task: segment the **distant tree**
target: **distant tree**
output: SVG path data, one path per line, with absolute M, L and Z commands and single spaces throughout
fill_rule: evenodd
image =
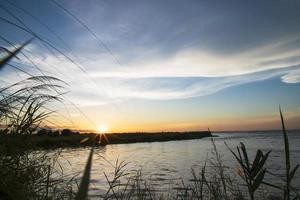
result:
M 38 137 L 39 136 L 47 135 L 49 131 L 48 129 L 43 128 L 41 129 L 37 132 Z
M 47 135 L 50 136 L 52 135 L 52 130 L 50 129 L 48 129 Z
M 73 131 L 69 129 L 63 129 L 61 132 L 62 135 L 64 136 L 68 136 L 73 134 Z
M 58 132 L 60 131 L 56 130 L 54 131 L 50 131 L 52 132 L 48 135 L 51 137 L 58 137 L 60 133 Z

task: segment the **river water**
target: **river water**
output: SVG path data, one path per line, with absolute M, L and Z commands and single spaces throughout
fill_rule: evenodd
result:
M 95 196 L 103 194 L 107 189 L 107 185 L 104 174 L 104 171 L 109 178 L 112 177 L 113 167 L 117 160 L 127 162 L 126 170 L 129 171 L 137 169 L 141 169 L 143 177 L 149 181 L 153 187 L 163 191 L 169 189 L 182 181 L 187 182 L 191 179 L 191 168 L 198 170 L 204 165 L 205 160 L 213 157 L 212 151 L 213 147 L 210 137 L 201 139 L 163 142 L 123 144 L 109 145 L 96 149 L 94 156 L 92 170 L 90 189 L 90 195 Z M 214 139 L 217 149 L 221 153 L 223 161 L 228 168 L 227 170 L 233 177 L 237 177 L 236 173 L 237 163 L 229 150 L 224 144 L 225 141 L 229 147 L 234 148 L 242 141 L 246 146 L 252 160 L 257 149 L 261 149 L 263 152 L 272 151 L 267 162 L 268 168 L 274 173 L 283 175 L 285 170 L 284 166 L 284 146 L 282 132 L 269 131 L 267 132 L 236 132 L 214 133 Z M 89 152 L 89 148 L 81 148 L 77 149 L 71 149 L 63 150 L 62 154 L 63 158 L 60 161 L 64 168 L 65 173 L 79 173 L 83 171 Z M 291 158 L 294 165 L 300 162 L 300 131 L 290 131 L 289 135 Z M 293 185 L 300 187 L 300 174 L 299 170 Z M 278 182 L 278 178 L 270 177 L 266 178 L 274 183 Z M 80 179 L 80 173 L 77 178 Z

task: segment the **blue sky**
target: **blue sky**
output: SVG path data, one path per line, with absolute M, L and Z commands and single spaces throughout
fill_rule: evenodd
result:
M 58 2 L 81 20 L 97 35 L 98 40 L 80 24 L 49 0 L 0 0 L 2 8 L 0 16 L 21 25 L 18 21 L 5 11 L 3 7 L 9 10 L 40 36 L 48 40 L 77 63 L 86 73 L 57 52 L 49 50 L 37 40 L 26 47 L 26 54 L 48 74 L 56 76 L 68 82 L 70 93 L 66 96 L 84 111 L 93 123 L 83 122 L 88 121 L 70 106 L 68 115 L 63 106 L 59 110 L 60 114 L 71 118 L 79 128 L 94 129 L 93 124 L 103 124 L 113 130 L 180 130 L 212 128 L 217 130 L 268 129 L 278 128 L 278 107 L 280 103 L 286 113 L 290 127 L 299 128 L 298 122 L 300 118 L 300 12 L 300 1 L 226 1 L 226 5 L 223 1 L 148 1 L 62 0 Z M 1 26 L 0 35 L 18 45 L 32 36 L 0 20 Z M 2 73 L 0 80 L 5 84 L 27 77 L 7 67 Z M 38 74 L 37 70 L 29 66 L 21 65 L 27 71 Z M 26 59 L 20 56 L 22 63 L 30 65 Z M 9 47 L 7 43 L 0 40 L 1 45 Z

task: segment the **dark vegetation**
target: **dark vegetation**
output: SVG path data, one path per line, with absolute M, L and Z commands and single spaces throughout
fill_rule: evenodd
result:
M 66 136 L 76 135 L 80 134 L 79 132 L 75 132 L 69 129 L 64 129 L 60 131 L 61 130 L 54 130 L 54 131 L 50 129 L 43 128 L 39 130 L 38 130 L 36 134 L 38 136 L 47 136 L 51 137 Z
M 114 144 L 125 143 L 146 142 L 154 142 L 165 141 L 178 140 L 199 139 L 206 137 L 210 137 L 211 133 L 208 131 L 202 131 L 196 132 L 168 132 L 148 133 L 125 133 L 107 134 L 106 137 L 108 138 L 109 142 L 110 143 Z
M 99 134 L 91 133 L 84 133 L 74 132 L 69 129 L 64 129 L 61 131 L 52 131 L 49 129 L 40 129 L 37 133 L 30 136 L 30 140 L 35 143 L 35 147 L 44 148 L 70 147 L 76 147 L 91 146 L 95 144 L 90 139 L 86 142 L 80 142 L 86 138 L 93 138 Z M 210 137 L 211 133 L 207 131 L 200 132 L 166 132 L 160 133 L 162 132 L 156 133 L 115 133 L 105 134 L 105 138 L 107 139 L 107 144 L 120 144 L 142 142 L 159 142 L 166 141 L 179 140 L 200 139 L 204 137 Z M 97 145 L 104 145 L 101 142 Z

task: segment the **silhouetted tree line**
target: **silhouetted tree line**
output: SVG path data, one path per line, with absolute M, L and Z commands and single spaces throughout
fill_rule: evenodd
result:
M 64 136 L 76 135 L 81 134 L 77 131 L 73 131 L 69 129 L 58 130 L 54 130 L 43 128 L 37 131 L 37 133 L 38 136 L 45 136 L 45 135 L 53 137 Z

